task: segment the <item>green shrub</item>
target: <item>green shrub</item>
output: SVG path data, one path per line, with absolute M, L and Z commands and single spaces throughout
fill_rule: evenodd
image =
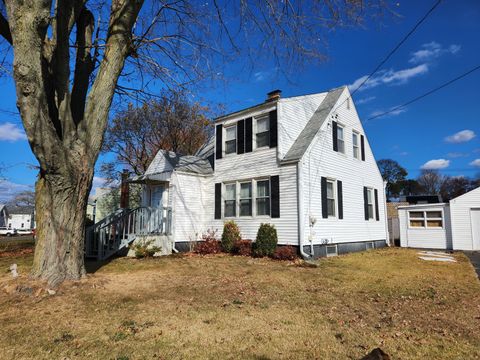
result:
M 271 256 L 274 254 L 277 244 L 278 240 L 277 236 L 277 232 L 274 225 L 268 224 L 261 224 L 257 233 L 256 241 L 253 245 L 253 255 L 259 257 L 267 256 Z
M 241 240 L 241 237 L 239 228 L 237 224 L 232 220 L 225 222 L 224 225 L 221 242 L 223 248 L 225 252 L 230 252 L 234 249 L 233 248 L 235 242 Z
M 135 253 L 135 258 L 140 258 L 153 257 L 155 253 L 159 252 L 161 251 L 161 247 L 156 246 L 152 246 L 153 240 L 145 241 L 147 240 L 143 240 L 132 244 L 130 247 Z

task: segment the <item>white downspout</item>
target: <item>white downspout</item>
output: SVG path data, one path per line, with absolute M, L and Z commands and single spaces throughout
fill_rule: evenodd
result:
M 384 215 L 385 221 L 386 241 L 388 246 L 390 247 L 391 245 L 389 237 L 388 222 L 387 204 L 386 191 L 387 182 L 385 180 L 383 183 L 383 188 L 384 202 L 383 200 L 384 206 Z
M 302 169 L 301 158 L 297 163 L 297 196 L 298 218 L 298 227 L 299 247 L 301 256 L 305 259 L 310 259 L 314 257 L 304 252 L 303 246 L 304 230 L 304 219 L 303 196 L 302 176 L 301 178 Z

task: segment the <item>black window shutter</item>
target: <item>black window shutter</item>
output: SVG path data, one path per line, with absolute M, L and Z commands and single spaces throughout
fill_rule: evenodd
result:
M 365 220 L 369 220 L 368 207 L 368 191 L 367 187 L 365 187 L 363 188 L 364 196 L 364 208 Z
M 337 152 L 338 152 L 338 126 L 337 122 L 333 121 L 332 122 L 332 132 L 333 150 Z
M 278 175 L 276 176 L 271 176 L 270 178 L 271 192 L 271 217 L 274 218 L 280 218 L 280 190 L 279 181 L 279 177 Z
M 221 196 L 222 184 L 220 183 L 216 183 L 215 186 L 215 219 L 221 219 Z
M 364 137 L 362 134 L 360 138 L 361 140 L 361 157 L 362 161 L 365 161 L 365 144 Z
M 278 111 L 274 110 L 269 113 L 270 130 L 269 128 L 270 134 L 270 148 L 277 147 L 277 127 L 278 129 L 277 120 L 277 112 Z
M 374 193 L 375 207 L 375 212 L 376 220 L 378 221 L 380 220 L 379 211 L 378 193 L 378 190 L 376 189 L 374 189 Z
M 245 120 L 241 120 L 237 122 L 237 154 L 243 154 L 245 151 Z
M 327 198 L 327 180 L 325 177 L 321 177 L 321 199 L 322 213 L 322 217 L 324 218 L 328 218 Z
M 245 120 L 245 153 L 252 152 L 252 118 L 250 117 Z
M 342 181 L 337 180 L 337 188 L 338 206 L 338 217 L 339 219 L 343 219 L 343 194 Z
M 223 128 L 222 125 L 217 125 L 216 128 L 216 159 L 221 159 L 222 157 L 222 146 L 223 142 L 222 137 Z

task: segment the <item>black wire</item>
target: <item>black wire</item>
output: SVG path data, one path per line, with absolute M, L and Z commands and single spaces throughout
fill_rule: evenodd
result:
M 480 69 L 480 65 L 477 65 L 477 66 L 464 73 L 449 81 L 423 94 L 412 99 L 401 105 L 399 105 L 385 112 L 376 115 L 371 117 L 364 121 L 369 121 L 386 115 L 395 111 L 411 104 L 425 97 L 430 95 L 439 90 L 467 76 L 475 71 Z

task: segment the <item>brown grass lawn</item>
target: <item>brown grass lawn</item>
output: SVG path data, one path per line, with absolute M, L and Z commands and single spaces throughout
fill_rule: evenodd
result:
M 459 263 L 452 264 L 427 262 L 417 259 L 413 250 L 385 249 L 321 260 L 319 268 L 307 268 L 284 262 L 228 256 L 176 256 L 149 260 L 115 259 L 84 281 L 64 285 L 55 295 L 38 294 L 40 284 L 30 283 L 25 275 L 31 263 L 31 255 L 0 257 L 0 359 L 325 359 L 358 359 L 376 347 L 380 347 L 394 359 L 480 359 L 480 284 L 468 260 L 460 253 L 455 255 Z M 12 262 L 17 263 L 23 276 L 14 282 L 5 271 Z M 33 287 L 7 294 L 5 290 L 20 285 Z

